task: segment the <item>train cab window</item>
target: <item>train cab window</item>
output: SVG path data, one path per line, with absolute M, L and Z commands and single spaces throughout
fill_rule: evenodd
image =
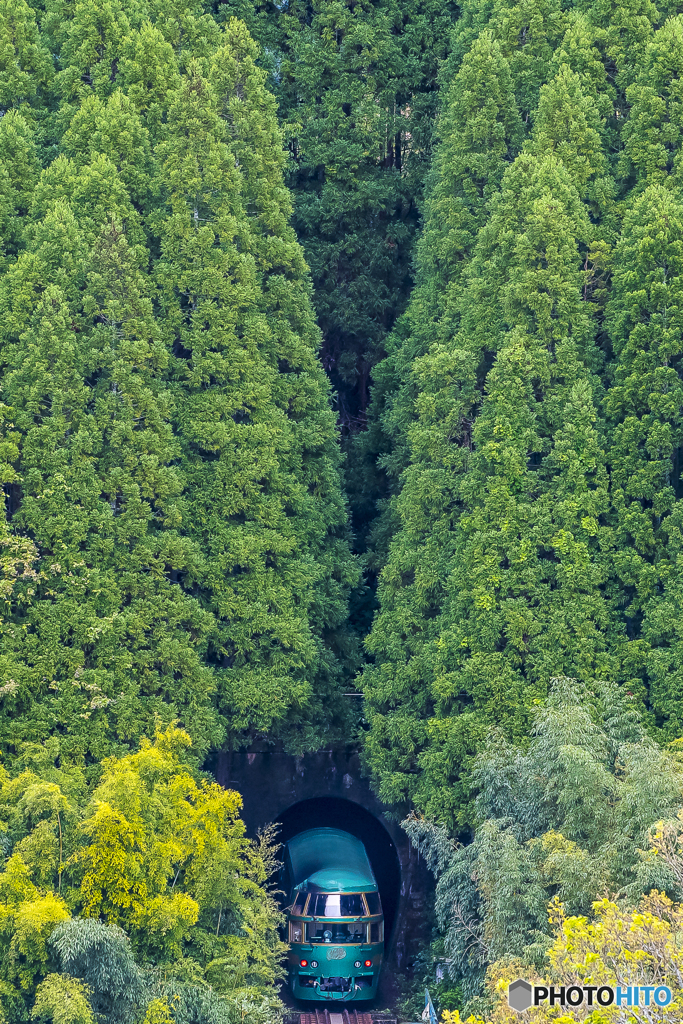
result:
M 311 899 L 311 906 L 309 910 L 309 916 L 334 918 L 339 917 L 360 917 L 364 915 L 364 908 L 362 902 L 361 894 L 319 894 Z
M 368 911 L 371 916 L 381 914 L 381 906 L 379 894 L 375 892 L 366 892 L 365 897 L 368 907 Z
M 289 941 L 293 943 L 301 943 L 303 940 L 303 922 L 297 921 L 290 921 L 290 928 Z
M 383 941 L 383 922 L 375 922 L 370 925 L 370 942 L 374 943 Z
M 348 923 L 316 921 L 306 924 L 306 936 L 308 942 L 337 944 L 352 943 L 365 943 L 367 939 L 367 925 L 362 922 L 352 922 Z
M 341 896 L 340 905 L 342 917 L 360 917 L 364 915 L 364 908 L 362 902 L 362 898 L 360 894 L 347 894 Z
M 304 892 L 300 892 L 297 897 L 292 907 L 292 913 L 296 915 L 301 915 L 303 916 L 308 894 Z
M 318 894 L 315 898 L 315 903 L 313 906 L 313 897 L 311 901 L 313 907 L 311 916 L 320 917 L 341 917 L 340 904 L 340 894 Z

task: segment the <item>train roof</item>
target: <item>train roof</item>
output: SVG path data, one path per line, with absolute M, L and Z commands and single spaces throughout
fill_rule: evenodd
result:
M 331 828 L 317 828 L 298 834 L 286 844 L 289 868 L 293 886 L 302 889 L 317 889 L 333 892 L 377 891 L 377 884 L 363 843 L 349 833 Z

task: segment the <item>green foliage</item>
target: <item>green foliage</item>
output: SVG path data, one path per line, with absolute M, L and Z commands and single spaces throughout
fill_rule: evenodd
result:
M 1 187 L 0 212 L 4 250 L 6 254 L 14 255 L 20 246 L 23 220 L 28 212 L 30 198 L 40 170 L 35 135 L 28 120 L 18 111 L 8 110 L 0 123 L 0 171 Z
M 16 8 L 15 45 L 26 45 L 28 56 L 14 57 L 36 87 L 26 87 L 0 125 L 0 220 L 6 260 L 0 264 L 0 386 L 8 417 L 3 431 L 8 545 L 29 559 L 8 592 L 7 622 L 0 632 L 3 677 L 0 745 L 13 754 L 22 742 L 68 730 L 70 751 L 95 759 L 127 749 L 156 726 L 180 718 L 192 732 L 197 758 L 228 737 L 239 744 L 266 733 L 300 751 L 349 728 L 350 718 L 336 695 L 358 661 L 346 625 L 348 593 L 358 576 L 349 548 L 338 445 L 328 385 L 316 353 L 319 343 L 304 256 L 289 223 L 293 203 L 284 182 L 285 158 L 274 98 L 267 91 L 257 47 L 240 21 L 215 18 L 194 3 L 148 5 L 132 2 L 68 4 L 51 0 L 44 9 Z M 54 54 L 53 78 L 40 71 L 47 52 Z
M 295 202 L 294 224 L 312 272 L 316 310 L 323 337 L 322 359 L 339 393 L 340 420 L 345 428 L 354 432 L 364 421 L 369 398 L 369 375 L 395 319 L 405 306 L 410 282 L 410 256 L 418 222 L 418 206 L 431 151 L 431 129 L 436 109 L 438 61 L 445 56 L 455 5 L 424 0 L 337 3 L 332 0 L 317 0 L 312 4 L 295 0 L 279 16 L 279 52 L 277 92 L 293 159 L 289 175 Z
M 627 89 L 627 97 L 632 107 L 629 120 L 624 129 L 624 152 L 622 161 L 624 172 L 635 173 L 642 184 L 661 182 L 670 172 L 680 178 L 678 154 L 683 126 L 680 111 L 680 70 L 683 59 L 683 22 L 679 16 L 669 20 L 652 36 L 635 82 Z
M 497 192 L 505 169 L 518 152 L 522 139 L 522 124 L 517 111 L 508 64 L 489 32 L 476 40 L 448 89 L 437 128 L 440 143 L 435 154 L 425 206 L 424 228 L 417 246 L 416 262 L 417 282 L 407 311 L 388 343 L 389 355 L 375 370 L 374 414 L 385 437 L 380 464 L 394 478 L 407 466 L 407 436 L 417 395 L 425 396 L 429 386 L 415 365 L 435 345 L 447 343 L 457 323 L 461 283 L 478 231 L 486 221 L 486 202 Z
M 523 743 L 535 702 L 544 698 L 550 676 L 565 674 L 612 680 L 636 695 L 649 728 L 668 741 L 680 735 L 679 664 L 681 441 L 678 412 L 681 370 L 678 304 L 680 14 L 674 8 L 616 3 L 564 8 L 552 3 L 464 3 L 442 73 L 443 96 L 410 304 L 390 338 L 388 356 L 376 369 L 372 424 L 360 448 L 386 472 L 385 498 L 371 533 L 370 565 L 378 572 L 377 609 L 366 643 L 370 663 L 359 678 L 366 697 L 365 759 L 382 799 L 463 826 L 473 819 L 468 795 L 472 763 L 493 724 L 511 740 Z
M 259 123 L 225 110 L 232 137 L 228 141 L 215 92 L 194 64 L 171 103 L 165 139 L 158 147 L 167 212 L 155 222 L 162 250 L 155 272 L 163 312 L 162 329 L 173 354 L 175 421 L 185 485 L 182 507 L 184 529 L 202 552 L 202 561 L 193 575 L 205 605 L 214 610 L 217 626 L 212 642 L 219 705 L 234 735 L 290 729 L 298 747 L 308 745 L 324 712 L 319 701 L 336 689 L 335 630 L 344 623 L 344 590 L 356 579 L 344 539 L 345 510 L 338 487 L 338 456 L 324 378 L 314 354 L 317 339 L 299 249 L 285 220 L 288 207 L 277 162 L 259 167 L 252 158 L 245 163 L 245 195 L 241 197 L 236 162 L 252 144 L 244 125 Z M 249 60 L 249 42 L 237 23 L 228 23 L 225 49 L 215 57 L 217 83 L 228 96 L 254 82 L 253 106 L 263 118 L 264 146 L 272 147 L 277 127 L 260 76 Z M 242 201 L 253 210 L 250 219 L 242 214 Z M 239 47 L 247 51 L 237 73 Z M 296 708 L 296 723 L 286 720 Z
M 653 887 L 678 895 L 678 881 L 667 864 L 643 854 L 650 830 L 661 816 L 671 816 L 683 800 L 683 778 L 678 761 L 646 736 L 633 700 L 625 699 L 612 684 L 601 684 L 592 691 L 566 678 L 555 679 L 548 699 L 536 710 L 530 744 L 526 753 L 511 747 L 501 735 L 494 736 L 475 762 L 473 778 L 477 791 L 477 822 L 472 843 L 462 846 L 450 840 L 446 829 L 413 815 L 403 825 L 437 877 L 436 913 L 443 932 L 451 979 L 462 984 L 467 1002 L 481 994 L 486 966 L 511 956 L 542 973 L 553 930 L 546 908 L 553 899 L 559 901 L 567 915 L 588 914 L 596 894 L 608 891 L 636 901 Z
M 38 107 L 48 99 L 50 86 L 55 73 L 49 52 L 41 37 L 34 11 L 24 0 L 4 0 L 0 7 L 0 106 L 5 109 L 13 107 L 17 108 Z
M 621 595 L 630 633 L 625 666 L 637 688 L 646 685 L 651 713 L 669 740 L 678 736 L 682 725 L 677 703 L 680 690 L 679 643 L 674 611 L 680 590 L 680 513 L 681 479 L 680 451 L 683 439 L 678 397 L 681 393 L 680 361 L 683 350 L 683 322 L 681 318 L 680 270 L 683 209 L 679 195 L 654 182 L 637 197 L 625 216 L 622 235 L 614 253 L 612 298 L 609 304 L 609 325 L 615 352 L 610 389 L 605 400 L 614 425 L 611 434 L 612 489 L 618 551 L 615 562 L 619 574 Z
M 380 609 L 367 645 L 377 660 L 362 676 L 371 727 L 365 752 L 384 799 L 411 802 L 450 821 L 467 819 L 463 772 L 491 722 L 499 722 L 510 736 L 523 737 L 534 700 L 542 698 L 549 676 L 564 672 L 612 674 L 608 640 L 619 633 L 605 594 L 609 532 L 603 524 L 608 505 L 605 457 L 596 423 L 595 398 L 600 389 L 592 371 L 597 364 L 589 306 L 582 301 L 579 246 L 589 238 L 590 224 L 563 162 L 521 155 L 506 173 L 486 226 L 480 231 L 460 303 L 461 328 L 452 340 L 415 363 L 430 383 L 420 383 L 415 404 L 417 422 L 408 435 L 416 446 L 396 506 L 400 520 L 379 585 Z M 443 500 L 434 500 L 440 476 Z
M 591 95 L 584 93 L 579 75 L 564 64 L 560 67 L 557 77 L 541 88 L 530 150 L 540 157 L 549 152 L 554 152 L 567 169 L 577 190 L 582 195 L 591 178 L 606 170 L 606 159 L 602 147 L 603 142 L 602 133 L 604 122 L 599 113 L 596 101 Z
M 137 753 L 105 761 L 99 782 L 88 790 L 83 774 L 53 742 L 51 753 L 24 752 L 32 767 L 0 777 L 0 814 L 9 854 L 0 877 L 0 993 L 9 1020 L 47 1019 L 59 1024 L 131 1024 L 152 1000 L 207 1000 L 220 1018 L 233 1020 L 244 1002 L 256 1023 L 265 1005 L 277 1016 L 280 1005 L 274 993 L 284 946 L 277 932 L 282 918 L 269 886 L 276 851 L 272 829 L 257 842 L 248 841 L 239 813 L 241 797 L 203 778 L 199 780 L 188 765 L 189 735 L 172 727 L 150 742 L 144 739 Z M 61 767 L 54 767 L 55 755 L 60 754 Z
M 99 228 L 88 265 L 86 233 L 93 235 L 105 192 L 109 199 L 118 179 L 114 167 L 102 157 L 95 164 L 103 195 L 95 199 L 94 219 L 85 200 L 79 209 L 86 229 L 81 233 L 69 206 L 61 197 L 36 231 L 36 248 L 61 260 L 56 279 L 73 267 L 65 288 L 49 283 L 35 309 L 32 326 L 10 343 L 3 391 L 13 406 L 21 456 L 22 487 L 12 524 L 15 531 L 32 534 L 41 546 L 40 578 L 35 597 L 4 637 L 7 655 L 16 665 L 21 682 L 13 696 L 11 733 L 4 740 L 48 735 L 61 722 L 71 722 L 73 747 L 103 753 L 114 737 L 137 735 L 146 718 L 139 701 L 141 692 L 154 694 L 146 715 L 161 711 L 165 694 L 174 709 L 178 698 L 195 715 L 209 742 L 216 734 L 209 705 L 211 674 L 200 658 L 214 620 L 164 575 L 162 565 L 184 565 L 193 549 L 172 529 L 179 519 L 173 504 L 182 486 L 171 463 L 177 449 L 168 420 L 168 389 L 158 381 L 157 367 L 166 363 L 140 266 L 144 251 L 130 242 L 119 220 Z M 28 253 L 17 264 L 9 282 L 8 335 L 20 315 L 29 282 L 43 260 Z M 72 179 L 70 165 L 61 166 L 65 191 Z M 167 519 L 168 531 L 153 529 L 156 517 Z M 172 681 L 183 666 L 183 690 Z M 80 276 L 83 292 L 74 294 Z M 51 694 L 49 714 L 44 701 Z
M 142 973 L 135 963 L 127 935 L 117 925 L 106 925 L 94 918 L 73 918 L 58 926 L 53 933 L 50 940 L 63 972 L 59 977 L 88 993 L 88 1001 L 98 1021 L 114 1024 L 121 1024 L 132 1019 L 143 1002 L 145 993 Z
M 50 974 L 38 986 L 33 1009 L 31 1015 L 33 1019 L 50 1021 L 54 1024 L 95 1024 L 95 1019 L 87 999 L 87 989 L 78 980 L 62 975 Z
M 655 890 L 627 909 L 606 896 L 593 901 L 590 916 L 568 916 L 557 899 L 550 902 L 549 913 L 554 938 L 548 952 L 548 960 L 541 973 L 515 956 L 508 956 L 491 965 L 487 972 L 485 998 L 477 1000 L 467 1024 L 510 1024 L 519 1018 L 507 1000 L 508 987 L 521 973 L 532 985 L 562 982 L 567 987 L 584 985 L 588 978 L 595 986 L 666 985 L 671 989 L 673 999 L 668 1009 L 672 1022 L 681 1018 L 681 997 L 680 976 L 681 952 L 677 937 L 683 914 L 682 905 Z M 546 1002 L 527 1011 L 528 1019 L 536 1024 L 556 1018 Z M 607 1008 L 595 1007 L 589 1016 L 598 1024 L 606 1024 L 617 1017 L 618 1006 Z M 459 1011 L 444 1010 L 441 1024 L 463 1024 Z M 647 1020 L 647 1010 L 642 1004 L 632 1009 L 632 1020 Z
M 654 744 L 681 735 L 683 562 L 681 245 L 683 230 L 680 154 L 683 17 L 674 0 L 514 0 L 310 0 L 81 0 L 0 0 L 0 478 L 6 499 L 0 530 L 0 802 L 0 993 L 3 1024 L 42 1020 L 79 1024 L 263 1024 L 279 1019 L 280 921 L 268 880 L 274 854 L 271 833 L 257 846 L 245 840 L 238 800 L 193 771 L 212 749 L 266 739 L 296 753 L 354 737 L 355 712 L 341 696 L 360 667 L 347 607 L 355 587 L 354 628 L 369 634 L 359 684 L 364 693 L 364 759 L 381 799 L 423 815 L 408 826 L 440 875 L 438 911 L 455 971 L 449 1000 L 480 998 L 485 965 L 521 955 L 539 971 L 551 941 L 546 905 L 586 915 L 599 886 L 633 902 L 652 884 L 673 890 L 680 880 L 665 849 L 681 801 L 679 764 Z M 348 491 L 370 574 L 363 590 L 351 548 L 333 400 L 349 452 Z M 469 827 L 474 841 L 460 848 L 450 838 Z M 646 857 L 647 829 L 664 816 Z
M 568 11 L 556 0 L 524 0 L 510 4 L 497 0 L 486 2 L 479 0 L 466 0 L 461 9 L 461 14 L 454 31 L 453 52 L 449 60 L 452 69 L 457 68 L 467 52 L 480 35 L 486 30 L 491 32 L 509 66 L 517 104 L 526 122 L 537 106 L 540 88 L 551 71 L 554 52 L 569 26 Z

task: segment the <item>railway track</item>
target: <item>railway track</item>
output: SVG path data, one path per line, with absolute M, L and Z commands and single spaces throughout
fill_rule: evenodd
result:
M 342 1008 L 338 1010 L 317 1009 L 307 1012 L 303 1012 L 297 1015 L 299 1019 L 298 1024 L 397 1024 L 397 1019 L 383 1014 L 368 1012 L 360 1012 L 354 1009 Z

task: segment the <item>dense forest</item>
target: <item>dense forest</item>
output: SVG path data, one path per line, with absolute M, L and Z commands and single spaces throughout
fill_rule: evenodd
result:
M 666 1019 L 683 1021 L 683 201 L 683 9 L 666 0 L 213 0 L 0 0 L 0 468 L 4 497 L 0 554 L 0 1024 L 274 1024 L 282 1018 L 276 833 L 246 838 L 238 794 L 220 789 L 207 769 L 211 752 L 259 743 L 298 754 L 338 742 L 358 745 L 371 784 L 435 874 L 434 940 L 411 968 L 416 985 L 432 979 L 444 1022 L 512 1020 L 503 989 L 515 977 L 595 978 L 598 984 L 664 982 L 676 992 Z

